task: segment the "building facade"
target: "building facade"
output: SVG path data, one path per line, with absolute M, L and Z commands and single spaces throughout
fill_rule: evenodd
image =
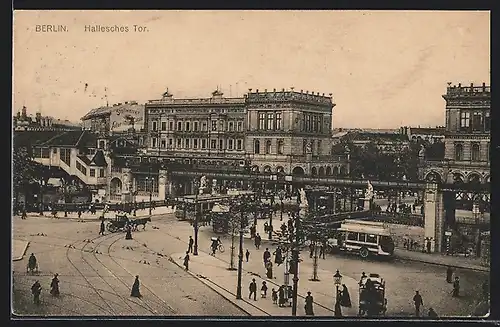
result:
M 144 105 L 140 105 L 135 101 L 125 101 L 127 102 L 114 104 L 110 106 L 106 106 L 93 109 L 81 118 L 83 128 L 95 132 L 108 134 L 113 133 L 125 132 L 131 129 L 138 131 L 140 131 L 144 123 Z
M 443 159 L 427 161 L 422 171 L 422 176 L 425 180 L 443 182 L 448 184 L 459 183 L 490 183 L 490 143 L 491 121 L 490 115 L 491 101 L 491 88 L 483 83 L 482 87 L 471 85 L 466 87 L 461 85 L 448 87 L 446 94 L 442 96 L 446 102 L 446 123 L 444 136 L 445 150 Z

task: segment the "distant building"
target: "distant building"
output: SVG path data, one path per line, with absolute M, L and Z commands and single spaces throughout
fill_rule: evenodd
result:
M 39 112 L 36 113 L 35 116 L 29 115 L 28 116 L 27 109 L 24 105 L 20 112 L 15 115 L 13 121 L 13 126 L 15 131 L 22 131 L 61 130 L 82 130 L 81 126 L 68 120 L 63 120 L 48 116 L 44 116 Z
M 400 133 L 407 136 L 409 140 L 413 142 L 422 141 L 426 141 L 432 144 L 438 142 L 443 142 L 445 137 L 445 126 L 429 127 L 409 127 L 405 126 L 400 128 Z
M 84 129 L 107 134 L 119 132 L 124 132 L 132 129 L 136 131 L 140 131 L 144 124 L 144 105 L 140 105 L 134 101 L 114 104 L 111 106 L 106 106 L 93 109 L 81 118 L 83 127 Z
M 336 143 L 343 141 L 349 142 L 355 146 L 364 147 L 369 143 L 374 143 L 381 152 L 389 154 L 392 153 L 398 153 L 403 150 L 409 148 L 409 143 L 408 138 L 404 135 L 398 133 L 378 132 L 354 131 L 349 131 L 347 132 L 341 132 L 337 133 L 338 137 Z

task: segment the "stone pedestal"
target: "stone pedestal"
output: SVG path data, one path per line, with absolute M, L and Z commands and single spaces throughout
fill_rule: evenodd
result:
M 201 195 L 203 195 L 205 191 L 206 188 L 204 187 L 200 187 L 198 190 L 198 194 Z
M 300 205 L 299 208 L 300 208 L 299 215 L 300 218 L 305 218 L 307 216 L 308 210 L 308 206 L 306 206 Z
M 161 201 L 166 199 L 166 189 L 168 185 L 167 171 L 165 170 L 159 170 L 158 187 L 158 200 L 160 200 Z
M 431 239 L 431 252 L 442 252 L 442 246 L 444 234 L 444 224 L 443 209 L 442 205 L 443 203 L 442 193 L 438 190 L 438 185 L 433 183 L 427 183 L 424 195 L 424 238 Z M 428 244 L 424 244 L 425 249 Z
M 364 198 L 363 201 L 363 210 L 365 211 L 369 211 L 371 208 L 372 199 L 370 198 Z

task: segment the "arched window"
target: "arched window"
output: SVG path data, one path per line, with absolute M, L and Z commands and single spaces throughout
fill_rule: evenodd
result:
M 455 160 L 459 160 L 457 161 L 463 160 L 463 145 L 459 143 L 457 144 L 455 144 Z
M 271 152 L 271 144 L 272 146 L 271 140 L 266 140 L 265 149 L 265 154 L 270 154 Z
M 256 154 L 260 154 L 260 142 L 259 140 L 255 140 L 254 143 L 254 153 Z
M 284 152 L 284 141 L 281 139 L 278 140 L 277 153 L 279 154 L 283 154 Z
M 474 161 L 479 161 L 480 159 L 480 145 L 477 143 L 472 143 L 471 148 L 471 160 Z

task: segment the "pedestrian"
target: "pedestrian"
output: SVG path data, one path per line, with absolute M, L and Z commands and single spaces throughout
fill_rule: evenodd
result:
M 362 275 L 359 282 L 359 285 L 362 285 L 363 284 L 363 280 L 367 277 L 365 273 L 366 272 L 362 272 Z
M 319 244 L 319 257 L 323 257 L 321 258 L 325 259 L 325 247 L 324 242 L 323 242 Z
M 314 316 L 313 307 L 313 298 L 310 291 L 309 292 L 308 290 L 307 295 L 305 298 L 305 312 L 306 316 Z
M 125 239 L 128 240 L 132 240 L 131 228 L 130 224 L 127 224 L 126 227 L 126 235 Z
M 250 253 L 248 249 L 246 249 L 245 258 L 246 256 L 246 262 L 249 262 L 249 259 Z
M 453 289 L 452 296 L 455 297 L 459 297 L 460 283 L 459 278 L 460 277 L 456 276 L 454 281 L 453 284 Z
M 275 255 L 275 263 L 278 266 L 283 263 L 282 250 L 280 246 L 278 246 L 276 250 L 273 254 Z
M 27 217 L 26 207 L 24 205 L 22 208 L 22 214 L 21 218 L 24 219 L 28 218 Z
M 285 304 L 285 286 L 283 285 L 282 284 L 279 288 L 278 292 L 279 294 L 279 307 L 283 307 Z
M 131 295 L 129 296 L 141 298 L 142 296 L 140 293 L 140 286 L 139 277 L 137 274 L 135 277 L 135 280 L 131 290 Z
M 271 261 L 268 261 L 265 266 L 266 270 L 266 274 L 267 278 L 272 279 L 273 279 L 273 265 Z
M 256 234 L 256 226 L 254 225 L 253 224 L 250 228 L 250 230 L 251 238 L 255 238 Z
M 194 241 L 192 237 L 193 236 L 189 236 L 188 251 L 188 253 L 192 253 L 193 251 L 193 247 Z
M 313 242 L 311 242 L 309 246 L 310 254 L 310 258 L 312 258 L 314 253 L 314 250 L 315 246 Z
M 189 251 L 187 251 L 185 256 L 184 259 L 183 266 L 184 264 L 185 270 L 186 271 L 188 271 L 189 262 L 190 258 L 189 255 Z
M 81 217 L 82 212 L 81 207 L 78 207 L 78 211 L 77 212 L 79 220 Z
M 453 270 L 451 266 L 448 266 L 446 273 L 446 282 L 448 283 L 452 283 L 453 277 Z
M 255 245 L 256 249 L 259 249 L 261 244 L 261 237 L 258 232 L 255 237 Z
M 40 300 L 39 297 L 41 293 L 42 287 L 41 289 L 41 285 L 38 280 L 32 285 L 31 289 L 33 296 L 34 304 L 38 305 L 40 304 Z
M 341 306 L 339 301 L 336 301 L 334 309 L 334 317 L 342 317 L 342 311 Z
M 262 282 L 261 291 L 261 296 L 262 298 L 266 298 L 267 296 L 267 292 L 268 288 L 266 284 L 266 281 L 264 281 Z
M 254 278 L 250 284 L 249 285 L 249 299 L 251 299 L 253 294 L 254 301 L 256 301 L 256 294 L 257 286 Z
M 431 318 L 435 319 L 439 317 L 438 316 L 437 314 L 431 306 L 428 311 L 428 317 Z
M 416 317 L 419 317 L 420 315 L 420 308 L 423 304 L 423 301 L 421 296 L 419 293 L 419 291 L 415 291 L 415 296 L 414 294 L 413 300 L 415 308 L 415 313 Z
M 31 253 L 31 254 L 28 260 L 27 272 L 32 272 L 37 271 L 37 260 L 34 254 L 35 253 Z
M 272 292 L 272 298 L 273 304 L 278 304 L 278 293 L 273 287 Z
M 105 230 L 105 226 L 104 219 L 101 219 L 100 228 L 99 235 L 104 235 Z
M 343 288 L 341 292 L 340 303 L 342 306 L 350 308 L 352 305 L 349 292 L 346 285 L 345 284 L 341 284 Z
M 57 297 L 58 296 L 60 295 L 59 286 L 58 274 L 56 273 L 53 278 L 51 282 L 50 287 L 51 287 L 50 294 Z
M 427 251 L 427 253 L 431 253 L 431 239 L 429 239 L 431 238 L 427 239 L 426 247 Z
M 264 264 L 265 266 L 267 262 L 270 261 L 271 253 L 270 253 L 268 248 L 267 247 L 263 254 L 263 258 Z

